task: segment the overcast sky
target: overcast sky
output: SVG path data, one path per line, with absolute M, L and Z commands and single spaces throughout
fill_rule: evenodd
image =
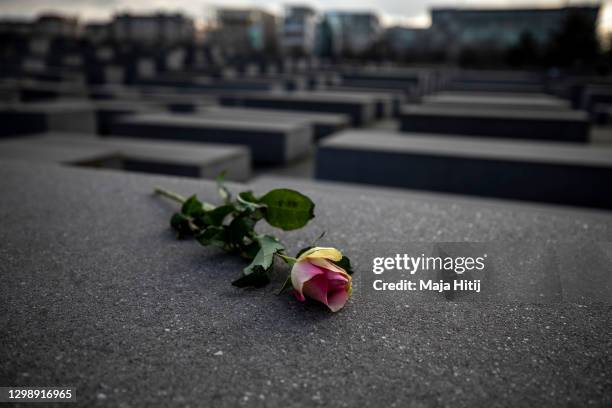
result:
M 386 23 L 405 23 L 424 26 L 428 24 L 428 9 L 432 6 L 507 6 L 553 7 L 568 3 L 573 4 L 595 3 L 597 1 L 523 0 L 305 0 L 287 1 L 265 0 L 254 1 L 244 0 L 0 0 L 0 16 L 31 16 L 43 11 L 59 11 L 87 19 L 103 19 L 119 11 L 150 11 L 161 10 L 185 12 L 200 20 L 206 17 L 215 6 L 252 6 L 263 7 L 276 12 L 280 12 L 284 4 L 307 4 L 319 9 L 348 9 L 373 10 L 380 14 Z M 601 24 L 607 31 L 612 29 L 612 7 L 605 5 L 601 18 Z M 605 0 L 606 4 L 612 2 L 612 0 Z

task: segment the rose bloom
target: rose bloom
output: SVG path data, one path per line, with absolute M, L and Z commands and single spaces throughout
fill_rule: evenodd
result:
M 298 300 L 303 301 L 308 297 L 318 301 L 326 305 L 332 312 L 336 312 L 342 308 L 350 297 L 352 290 L 352 280 L 350 275 L 342 268 L 333 263 L 341 260 L 342 256 L 341 252 L 334 248 L 328 248 L 316 247 L 306 251 L 298 257 L 291 271 L 291 282 Z

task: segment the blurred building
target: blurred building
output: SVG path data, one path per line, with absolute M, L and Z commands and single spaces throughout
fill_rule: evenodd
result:
M 429 48 L 429 36 L 430 30 L 425 28 L 415 28 L 400 26 L 393 26 L 386 29 L 385 32 L 384 39 L 387 46 L 392 55 L 399 57 L 408 57 L 412 55 L 419 55 L 427 52 Z
M 0 20 L 0 33 L 9 33 L 25 35 L 33 35 L 50 38 L 55 37 L 76 37 L 78 34 L 79 26 L 77 18 L 53 14 L 43 14 L 34 20 L 24 19 L 4 19 Z
M 432 22 L 430 32 L 431 43 L 434 48 L 443 49 L 452 54 L 466 47 L 485 49 L 505 49 L 515 45 L 520 41 L 521 36 L 529 34 L 536 43 L 542 45 L 549 41 L 552 35 L 560 29 L 568 17 L 573 13 L 579 13 L 596 23 L 600 9 L 599 5 L 589 5 L 587 6 L 571 6 L 559 8 L 526 8 L 504 9 L 450 8 L 434 8 L 431 12 L 431 18 Z
M 231 54 L 241 54 L 255 52 L 273 52 L 277 47 L 276 19 L 273 15 L 260 9 L 252 8 L 221 8 L 216 11 L 215 29 L 210 33 L 209 40 L 213 45 Z
M 111 25 L 106 22 L 90 22 L 85 24 L 82 31 L 84 37 L 93 43 L 100 43 L 111 39 Z
M 320 43 L 328 45 L 333 55 L 358 55 L 369 51 L 376 42 L 380 39 L 383 32 L 382 26 L 376 14 L 368 12 L 357 12 L 331 11 L 325 13 L 320 33 L 324 38 L 321 39 Z
M 116 15 L 111 24 L 111 35 L 115 40 L 120 41 L 137 42 L 149 44 L 172 44 L 192 41 L 195 35 L 195 30 L 193 20 L 180 14 L 169 14 L 157 13 L 159 14 L 147 15 L 121 14 Z
M 77 18 L 53 14 L 43 14 L 37 18 L 37 19 L 34 23 L 34 34 L 35 34 L 47 37 L 77 37 L 79 27 Z
M 27 35 L 32 33 L 33 29 L 33 25 L 31 21 L 26 19 L 2 19 L 0 22 L 0 34 L 8 33 L 13 34 Z
M 309 7 L 301 6 L 288 6 L 285 11 L 285 14 L 280 35 L 281 47 L 284 52 L 292 54 L 296 54 L 311 55 L 315 49 L 315 45 L 317 25 L 317 14 L 315 10 Z

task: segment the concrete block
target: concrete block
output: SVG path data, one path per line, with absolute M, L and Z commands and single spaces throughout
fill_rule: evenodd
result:
M 232 95 L 227 95 L 219 97 L 219 101 L 222 105 L 231 106 L 239 106 L 297 111 L 311 111 L 343 114 L 350 115 L 352 126 L 361 126 L 367 124 L 374 118 L 376 109 L 375 102 L 372 98 L 365 98 L 357 96 L 342 96 L 324 95 L 307 92 L 296 92 L 294 93 L 271 93 Z
M 266 118 L 271 121 L 284 120 L 308 123 L 312 125 L 315 140 L 319 140 L 350 126 L 350 119 L 347 115 L 339 114 L 297 111 L 292 111 L 268 109 L 248 108 L 217 106 L 208 106 L 199 109 L 197 113 L 212 117 L 232 118 L 238 120 L 244 120 L 249 121 Z
M 230 118 L 209 118 L 191 114 L 162 113 L 137 115 L 121 119 L 113 124 L 111 128 L 112 133 L 118 135 L 149 139 L 160 139 L 209 143 L 235 144 L 249 147 L 254 162 L 283 163 L 306 154 L 310 151 L 312 144 L 312 130 L 306 123 L 300 123 L 272 122 L 268 120 L 237 121 Z
M 0 127 L 6 135 L 15 134 L 20 134 L 45 131 L 63 131 L 72 132 L 95 133 L 96 129 L 96 117 L 93 107 L 86 101 L 67 100 L 63 101 L 58 100 L 50 102 L 40 102 L 28 104 L 18 103 L 0 105 Z
M 400 128 L 402 132 L 435 133 L 454 135 L 466 135 L 493 138 L 528 139 L 584 143 L 588 142 L 589 130 L 589 121 L 586 113 L 575 111 L 541 111 L 492 109 L 482 110 L 475 110 L 467 108 L 452 108 L 422 105 L 403 106 L 400 116 Z
M 0 143 L 0 149 L 6 152 L 3 156 L 35 162 L 48 162 L 89 166 L 93 163 L 98 167 L 112 168 L 130 171 L 212 179 L 225 170 L 227 180 L 242 181 L 250 179 L 250 167 L 251 163 L 249 150 L 245 147 L 214 144 L 189 143 L 185 142 L 144 141 L 127 138 L 111 137 L 99 138 L 90 134 L 67 133 L 47 133 Z
M 443 92 L 436 94 L 424 97 L 422 101 L 425 105 L 433 107 L 450 108 L 462 108 L 478 110 L 499 109 L 512 111 L 517 110 L 544 111 L 566 111 L 571 109 L 570 103 L 562 99 L 543 94 L 539 95 L 524 96 L 520 95 L 515 96 L 506 94 L 496 94 L 492 92 L 488 95 L 478 94 L 472 95 L 468 94 L 448 93 Z
M 610 149 L 548 142 L 485 140 L 474 138 L 443 137 L 431 135 L 404 135 L 390 132 L 362 131 L 346 131 L 323 142 L 318 146 L 316 164 L 316 177 L 320 179 L 419 189 L 452 193 L 603 208 L 612 208 L 612 191 L 606 187 L 612 175 L 612 156 Z

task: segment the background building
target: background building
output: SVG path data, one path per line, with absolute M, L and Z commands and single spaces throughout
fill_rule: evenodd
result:
M 285 14 L 280 35 L 281 45 L 283 51 L 290 54 L 307 55 L 311 55 L 315 49 L 315 45 L 317 25 L 317 14 L 315 10 L 309 7 L 303 6 L 288 6 L 285 11 Z
M 544 45 L 559 31 L 569 16 L 576 14 L 592 21 L 594 27 L 599 14 L 599 4 L 589 6 L 572 6 L 560 8 L 496 9 L 454 8 L 434 8 L 431 12 L 431 22 L 430 35 L 431 45 L 437 49 L 444 49 L 451 55 L 455 55 L 462 49 L 466 47 L 493 50 L 506 49 L 517 45 L 523 36 L 528 35 L 538 45 Z
M 90 22 L 85 24 L 83 28 L 83 36 L 87 39 L 93 43 L 100 43 L 111 39 L 111 25 L 106 22 Z
M 367 53 L 381 36 L 383 29 L 377 15 L 370 12 L 357 12 L 331 11 L 324 14 L 323 27 L 320 31 L 321 35 L 329 37 L 322 39 L 322 43 L 331 43 L 331 54 L 338 56 L 352 56 Z
M 237 8 L 221 8 L 216 10 L 215 29 L 210 33 L 209 40 L 211 44 L 231 54 L 237 54 L 259 52 L 274 52 L 277 47 L 276 18 L 271 14 L 260 9 L 252 8 L 239 9 Z
M 415 28 L 400 26 L 393 26 L 385 29 L 384 41 L 391 55 L 400 58 L 415 58 L 429 51 L 429 30 L 425 28 Z
M 46 14 L 39 16 L 35 23 L 35 34 L 51 38 L 56 37 L 75 37 L 78 33 L 78 22 L 77 18 L 53 14 Z
M 147 44 L 171 44 L 192 41 L 195 32 L 193 20 L 180 14 L 160 14 L 146 15 L 120 14 L 115 16 L 111 24 L 111 31 L 113 38 L 119 41 L 141 42 Z

